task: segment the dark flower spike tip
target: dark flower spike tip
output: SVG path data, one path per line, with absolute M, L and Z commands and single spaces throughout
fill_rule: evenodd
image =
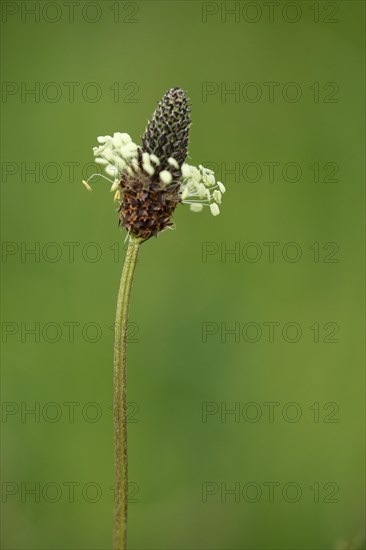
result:
M 186 94 L 181 88 L 173 88 L 168 90 L 159 103 L 148 124 L 142 139 L 142 150 L 155 155 L 160 159 L 162 169 L 169 169 L 168 159 L 171 158 L 175 159 L 180 167 L 185 162 L 188 151 L 188 147 L 189 129 L 191 124 L 190 115 L 190 108 Z
M 103 177 L 112 183 L 111 191 L 115 191 L 115 200 L 119 202 L 119 224 L 127 229 L 130 236 L 145 240 L 172 226 L 172 215 L 178 203 L 189 204 L 192 212 L 201 212 L 206 205 L 215 217 L 220 213 L 219 207 L 225 188 L 221 182 L 216 182 L 213 171 L 205 168 L 201 165 L 197 168 L 186 163 L 189 133 L 191 123 L 189 102 L 185 92 L 180 88 L 170 88 L 160 101 L 147 126 L 142 139 L 142 147 L 137 146 L 128 134 L 117 132 L 110 136 L 97 137 L 99 146 L 92 149 L 97 163 L 104 166 L 106 173 L 114 179 Z M 99 174 L 93 174 L 84 184 L 91 191 L 88 181 Z

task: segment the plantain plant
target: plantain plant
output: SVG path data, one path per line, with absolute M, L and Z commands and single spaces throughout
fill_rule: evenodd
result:
M 99 176 L 109 181 L 117 203 L 119 225 L 127 230 L 128 246 L 121 276 L 116 309 L 114 353 L 114 421 L 115 479 L 114 550 L 127 550 L 127 502 L 128 480 L 127 425 L 127 377 L 126 358 L 128 313 L 132 282 L 140 246 L 152 237 L 173 226 L 172 216 L 178 204 L 188 204 L 193 212 L 199 212 L 208 206 L 212 215 L 217 216 L 225 188 L 221 182 L 216 182 L 213 171 L 200 165 L 196 167 L 187 164 L 189 129 L 191 124 L 189 100 L 182 88 L 171 88 L 161 99 L 147 126 L 140 146 L 134 143 L 128 134 L 117 132 L 111 135 L 97 137 L 98 145 L 93 150 L 96 163 L 103 166 L 107 175 L 94 174 L 83 183 L 90 192 L 89 180 Z

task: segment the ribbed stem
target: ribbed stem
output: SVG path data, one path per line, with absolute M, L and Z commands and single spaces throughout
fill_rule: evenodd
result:
M 114 364 L 114 434 L 115 456 L 115 504 L 114 527 L 114 550 L 127 550 L 127 522 L 128 470 L 127 437 L 127 379 L 126 358 L 128 311 L 132 282 L 141 240 L 130 237 L 121 277 L 117 301 L 115 325 Z

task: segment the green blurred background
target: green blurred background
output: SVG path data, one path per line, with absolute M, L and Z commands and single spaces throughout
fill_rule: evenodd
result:
M 2 547 L 7 550 L 110 549 L 113 514 L 112 372 L 114 308 L 125 247 L 107 182 L 95 179 L 91 195 L 80 182 L 93 171 L 92 149 L 98 135 L 127 131 L 137 142 L 159 98 L 172 86 L 184 87 L 191 99 L 193 124 L 190 137 L 190 163 L 216 164 L 217 175 L 227 186 L 220 217 L 214 218 L 206 211 L 198 215 L 181 206 L 175 213 L 176 229 L 146 243 L 141 250 L 132 297 L 128 371 L 130 481 L 129 542 L 130 549 L 163 550 L 320 550 L 362 546 L 364 507 L 364 445 L 363 308 L 364 2 L 211 2 L 150 1 L 132 2 L 3 2 L 2 190 L 3 288 Z M 273 341 L 269 337 L 270 322 L 276 323 Z M 273 179 L 267 163 L 275 163 Z M 235 87 L 239 95 L 224 94 Z M 269 242 L 276 244 L 271 258 Z

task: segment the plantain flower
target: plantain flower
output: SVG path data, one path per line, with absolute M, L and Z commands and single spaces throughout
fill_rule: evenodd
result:
M 117 132 L 110 136 L 101 136 L 97 138 L 98 146 L 93 149 L 96 163 L 102 165 L 111 183 L 111 191 L 115 192 L 115 199 L 119 204 L 119 225 L 125 227 L 131 236 L 144 240 L 156 235 L 173 225 L 172 217 L 175 209 L 179 203 L 188 204 L 192 212 L 199 212 L 208 206 L 213 216 L 220 214 L 220 206 L 225 188 L 221 182 L 216 182 L 213 171 L 200 165 L 196 167 L 187 164 L 189 129 L 191 124 L 188 98 L 181 88 L 171 88 L 161 99 L 147 126 L 140 146 L 133 142 L 129 134 Z M 88 182 L 83 183 L 90 189 Z

